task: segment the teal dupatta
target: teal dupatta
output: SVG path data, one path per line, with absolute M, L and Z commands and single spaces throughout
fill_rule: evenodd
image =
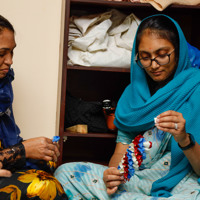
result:
M 186 121 L 186 131 L 194 135 L 196 140 L 200 145 L 200 70 L 192 67 L 188 55 L 188 48 L 186 39 L 180 27 L 176 21 L 166 15 L 158 14 L 169 18 L 175 25 L 178 31 L 180 40 L 179 45 L 179 59 L 177 68 L 173 80 L 172 80 L 162 88 L 157 91 L 153 96 L 151 96 L 147 82 L 144 70 L 139 67 L 135 61 L 135 49 L 136 41 L 134 41 L 132 52 L 131 67 L 131 82 L 127 87 L 119 100 L 116 110 L 115 116 L 116 116 L 114 124 L 121 130 L 127 132 L 137 133 L 148 130 L 154 126 L 154 118 L 161 113 L 168 110 L 174 110 L 182 113 Z M 157 197 L 167 197 L 172 196 L 170 192 L 186 175 L 192 169 L 190 164 L 182 151 L 172 136 L 171 151 L 172 160 L 169 173 L 162 178 L 154 182 L 152 186 L 151 195 Z

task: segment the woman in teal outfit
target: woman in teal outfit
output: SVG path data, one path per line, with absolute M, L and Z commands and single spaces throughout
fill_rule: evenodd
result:
M 60 181 L 63 186 L 65 191 L 70 199 L 130 199 L 137 200 L 170 199 L 183 200 L 200 199 L 200 186 L 198 182 L 200 174 L 200 114 L 200 70 L 192 67 L 188 55 L 188 49 L 187 42 L 181 29 L 177 22 L 166 15 L 159 14 L 145 18 L 138 27 L 132 50 L 131 71 L 131 81 L 123 93 L 117 105 L 115 116 L 115 124 L 118 129 L 117 143 L 115 150 L 108 167 L 90 163 L 70 163 L 60 166 L 55 173 L 56 178 Z M 131 142 L 138 134 L 142 134 L 145 139 L 152 142 L 152 147 L 143 163 L 142 170 L 138 170 L 128 182 L 124 183 L 124 178 L 117 168 L 119 163 Z

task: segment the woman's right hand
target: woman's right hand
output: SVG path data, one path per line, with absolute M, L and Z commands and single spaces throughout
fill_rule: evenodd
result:
M 58 157 L 60 154 L 58 149 L 58 145 L 57 143 L 53 143 L 51 139 L 44 137 L 39 137 L 35 138 L 29 139 L 25 141 L 23 141 L 23 146 L 24 144 L 26 154 L 26 158 L 36 159 L 40 160 L 51 161 L 57 162 Z
M 1 161 L 0 163 L 0 177 L 11 177 L 12 175 L 13 174 L 9 171 L 1 168 L 3 167 Z
M 106 186 L 107 190 L 107 194 L 110 195 L 114 194 L 117 190 L 119 185 L 124 183 L 124 178 L 122 174 L 120 172 L 116 167 L 111 167 L 107 169 L 106 169 L 103 174 L 103 180 Z

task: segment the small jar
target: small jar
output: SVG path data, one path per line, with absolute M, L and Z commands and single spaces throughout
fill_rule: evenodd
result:
M 110 131 L 115 132 L 117 129 L 115 125 L 114 126 L 115 112 L 115 107 L 112 107 L 111 102 L 112 101 L 107 99 L 102 102 L 102 103 L 104 115 L 106 119 L 107 126 Z

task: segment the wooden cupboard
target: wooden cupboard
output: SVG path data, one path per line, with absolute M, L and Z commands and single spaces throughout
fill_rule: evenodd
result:
M 200 17 L 200 6 L 171 5 L 162 12 L 158 11 L 149 4 L 122 2 L 99 0 L 66 0 L 65 9 L 65 17 L 64 40 L 63 56 L 62 79 L 61 99 L 60 116 L 60 121 L 59 134 L 61 138 L 60 143 L 61 157 L 60 155 L 59 164 L 66 162 L 79 161 L 89 161 L 103 164 L 107 164 L 114 150 L 115 145 L 116 133 L 92 133 L 84 134 L 72 133 L 68 131 L 65 131 L 64 124 L 65 119 L 66 93 L 67 90 L 74 96 L 87 101 L 101 101 L 105 99 L 109 99 L 117 101 L 130 80 L 129 75 L 130 70 L 128 68 L 110 67 L 96 67 L 74 66 L 68 65 L 68 42 L 69 24 L 70 16 L 75 15 L 79 16 L 84 15 L 100 13 L 107 11 L 113 8 L 117 9 L 122 12 L 128 14 L 133 13 L 141 19 L 147 16 L 158 13 L 163 13 L 168 15 L 177 20 L 182 28 L 188 42 L 192 45 L 200 49 L 200 27 L 198 24 Z

